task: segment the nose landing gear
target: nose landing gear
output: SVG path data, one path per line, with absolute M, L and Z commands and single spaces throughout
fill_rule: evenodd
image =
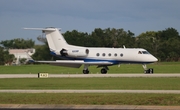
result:
M 153 74 L 154 72 L 153 68 L 149 68 L 149 70 L 146 65 L 147 64 L 144 64 L 142 65 L 144 69 L 144 73 L 147 74 Z

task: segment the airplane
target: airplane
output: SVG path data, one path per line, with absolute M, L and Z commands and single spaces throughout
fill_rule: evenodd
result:
M 97 65 L 98 68 L 102 66 L 101 72 L 102 74 L 106 74 L 109 69 L 108 66 L 117 65 L 119 65 L 124 63 L 128 63 L 142 64 L 143 67 L 146 72 L 148 70 L 146 64 L 153 63 L 158 61 L 158 59 L 151 54 L 146 50 L 142 48 L 126 48 L 124 45 L 124 48 L 108 48 L 100 47 L 102 48 L 96 47 L 85 47 L 72 45 L 68 44 L 61 33 L 59 28 L 49 27 L 47 28 L 23 28 L 25 29 L 36 30 L 40 30 L 44 33 L 45 33 L 51 55 L 56 56 L 64 60 L 48 61 L 37 61 L 33 60 L 33 62 L 44 63 L 50 64 L 58 66 L 62 66 L 78 68 L 84 65 L 83 73 L 85 74 L 89 74 L 89 70 L 88 67 L 92 65 Z

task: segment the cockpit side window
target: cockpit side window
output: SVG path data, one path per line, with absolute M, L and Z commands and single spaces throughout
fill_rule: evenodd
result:
M 149 52 L 147 51 L 142 51 L 143 54 L 149 54 Z
M 151 54 L 147 51 L 139 51 L 138 54 Z

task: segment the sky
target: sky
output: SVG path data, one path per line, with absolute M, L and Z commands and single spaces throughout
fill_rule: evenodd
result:
M 43 34 L 39 31 L 29 30 L 24 30 L 23 27 L 35 28 L 54 27 L 61 28 L 62 32 L 76 30 L 80 32 L 86 32 L 91 33 L 96 28 L 106 29 L 107 28 L 114 28 L 118 29 L 122 28 L 126 31 L 130 30 L 132 32 L 137 36 L 142 33 L 148 31 L 159 31 L 164 30 L 170 27 L 175 28 L 180 33 L 180 12 L 179 14 L 180 6 L 180 0 L 0 0 L 0 41 L 5 40 L 9 40 L 17 38 L 32 39 L 36 41 L 36 44 L 38 44 L 37 40 L 36 40 L 38 36 Z

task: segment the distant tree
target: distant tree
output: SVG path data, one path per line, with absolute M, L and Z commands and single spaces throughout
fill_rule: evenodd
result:
M 28 59 L 25 58 L 20 58 L 19 60 L 21 64 L 26 64 L 26 60 Z
M 14 55 L 10 54 L 9 54 L 8 50 L 7 50 L 2 47 L 0 47 L 0 57 L 1 55 L 0 60 L 0 65 L 9 64 L 11 64 L 14 58 Z
M 148 31 L 144 33 L 143 33 L 136 37 L 136 47 L 139 47 L 147 49 L 149 52 L 157 57 L 158 57 L 159 61 L 178 61 L 180 58 L 180 51 L 179 53 L 180 47 L 180 38 L 179 34 L 176 29 L 172 28 L 167 28 L 167 29 L 160 31 L 156 32 L 152 31 Z
M 35 46 L 36 51 L 35 54 L 33 54 L 32 58 L 36 60 L 53 60 L 53 57 L 50 53 L 49 48 L 47 43 L 46 43 L 42 45 Z
M 171 38 L 175 38 L 180 39 L 180 38 L 179 34 L 177 30 L 173 28 L 168 28 L 164 30 L 158 32 L 159 38 L 160 36 L 161 41 L 165 41 Z
M 105 37 L 104 39 L 105 35 L 103 34 L 105 34 L 103 30 L 100 28 L 98 28 L 94 29 L 95 30 L 91 33 L 90 37 L 91 35 L 91 40 L 94 40 L 90 42 L 92 42 L 91 46 L 100 47 L 100 46 L 105 47 L 106 46 L 105 41 Z
M 0 60 L 0 65 L 3 65 L 4 63 L 4 50 L 1 46 L 0 49 L 0 57 L 1 55 Z
M 70 32 L 70 31 L 65 32 L 63 35 L 67 42 L 72 45 L 85 46 L 86 44 L 86 37 L 88 37 L 88 33 L 78 32 L 77 30 L 73 30 L 73 31 Z
M 160 48 L 158 54 L 158 55 L 161 59 L 163 61 L 178 61 L 180 58 L 180 51 L 179 53 L 180 47 L 180 38 L 179 34 L 177 30 L 173 28 L 168 28 L 164 30 L 158 32 L 158 36 L 160 39 L 160 43 L 159 41 Z
M 26 40 L 19 38 L 15 39 L 2 41 L 1 40 L 0 44 L 2 44 L 2 46 L 8 49 L 10 48 L 13 49 L 20 49 L 33 48 L 33 47 L 35 43 L 36 42 L 31 39 Z
M 148 31 L 144 33 L 143 33 L 136 37 L 136 47 L 141 48 L 145 48 L 146 49 L 151 53 L 156 56 L 157 56 L 157 52 L 159 48 L 159 40 L 157 34 L 157 32 L 153 31 Z
M 128 47 L 133 47 L 135 41 L 134 36 L 134 34 L 133 33 L 129 31 L 127 32 L 122 29 L 108 28 L 103 30 L 99 28 L 96 28 L 91 34 L 91 38 L 94 39 L 93 42 L 95 45 L 95 46 L 102 47 L 123 47 L 121 46 L 126 45 Z

